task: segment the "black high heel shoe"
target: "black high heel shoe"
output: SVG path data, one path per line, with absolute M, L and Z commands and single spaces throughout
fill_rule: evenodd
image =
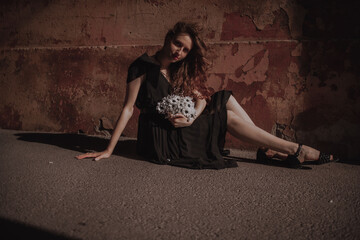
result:
M 329 154 L 320 152 L 319 159 L 317 161 L 313 162 L 318 165 L 325 164 L 325 163 L 338 162 L 340 160 L 339 157 L 333 155 L 333 159 L 331 159 L 331 155 Z
M 285 161 L 288 167 L 297 169 L 304 168 L 298 158 L 299 155 L 302 147 L 302 144 L 299 144 L 298 148 L 295 154 L 292 155 L 288 155 L 288 156 Z M 333 155 L 333 159 L 331 159 L 331 155 L 326 153 L 320 152 L 319 159 L 315 161 L 311 162 L 314 164 L 320 165 L 322 164 L 334 162 L 338 162 L 340 159 L 337 157 Z
M 265 149 L 259 148 L 257 151 L 256 157 L 256 161 L 262 164 L 269 164 L 271 160 L 271 158 L 266 155 L 266 152 L 270 149 L 266 148 Z
M 286 165 L 291 168 L 298 169 L 299 169 L 303 168 L 301 163 L 298 158 L 302 147 L 302 144 L 299 144 L 297 151 L 292 155 L 288 155 L 286 159 L 285 160 Z

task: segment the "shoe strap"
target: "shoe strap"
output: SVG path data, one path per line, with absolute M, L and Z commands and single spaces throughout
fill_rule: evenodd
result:
M 297 150 L 295 154 L 293 155 L 297 158 L 299 156 L 303 143 L 302 145 L 300 142 Z

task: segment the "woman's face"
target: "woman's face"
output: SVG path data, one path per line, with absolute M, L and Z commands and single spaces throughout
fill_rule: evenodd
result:
M 181 33 L 177 35 L 170 42 L 170 47 L 169 56 L 172 63 L 177 62 L 183 60 L 188 54 L 192 48 L 193 44 L 192 40 L 189 34 L 185 33 Z

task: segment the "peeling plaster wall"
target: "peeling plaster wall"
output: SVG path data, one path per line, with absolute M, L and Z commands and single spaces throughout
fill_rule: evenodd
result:
M 209 87 L 214 91 L 225 89 L 232 90 L 235 96 L 256 124 L 266 130 L 286 139 L 298 141 L 352 158 L 359 156 L 360 123 L 359 42 L 360 31 L 358 11 L 351 1 L 240 0 L 236 1 L 224 0 L 200 1 L 178 0 L 110 1 L 57 1 L 53 0 L 33 1 L 2 1 L 0 8 L 1 19 L 0 28 L 0 127 L 5 128 L 38 131 L 71 132 L 83 132 L 91 134 L 109 134 L 121 110 L 124 98 L 127 68 L 132 61 L 144 52 L 153 53 L 161 46 L 166 31 L 178 20 L 196 21 L 203 27 L 203 35 L 210 48 L 209 55 L 212 65 L 209 75 Z M 130 137 L 136 137 L 137 110 L 123 134 Z M 251 148 L 252 147 L 227 135 L 227 147 Z

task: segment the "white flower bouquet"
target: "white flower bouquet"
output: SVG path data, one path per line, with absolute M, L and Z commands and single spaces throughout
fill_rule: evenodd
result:
M 165 117 L 168 117 L 168 115 L 174 115 L 178 113 L 180 113 L 186 117 L 189 120 L 196 117 L 196 112 L 194 107 L 194 103 L 192 97 L 172 94 L 165 97 L 160 101 L 158 103 L 156 109 L 160 114 L 165 114 Z

